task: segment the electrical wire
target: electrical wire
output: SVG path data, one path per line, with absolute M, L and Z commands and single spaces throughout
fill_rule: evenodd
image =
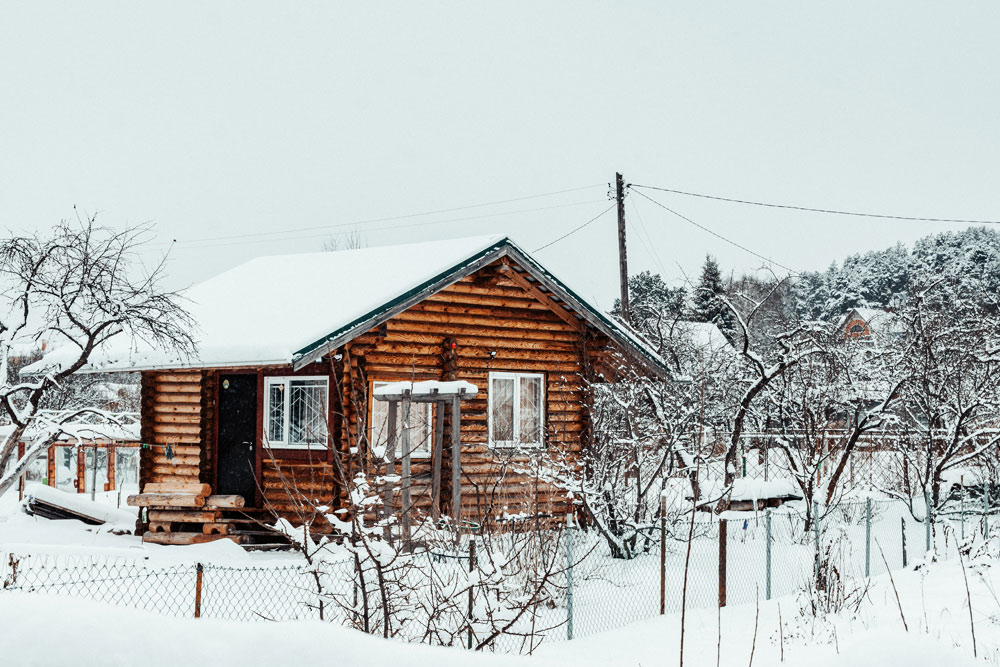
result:
M 797 276 L 798 272 L 791 268 L 774 260 L 764 256 L 739 243 L 728 238 L 712 230 L 652 198 L 646 195 L 643 191 L 635 190 L 636 193 L 679 218 L 720 239 L 764 261 L 786 270 Z
M 966 224 L 1000 224 L 1000 220 L 987 220 L 952 218 L 924 217 L 881 214 L 812 207 L 764 202 L 711 195 L 661 187 L 631 184 L 631 188 L 640 188 L 717 201 L 780 209 L 784 209 L 835 215 L 919 222 L 936 222 Z
M 586 222 L 573 229 L 559 237 L 535 249 L 533 252 L 538 252 L 551 246 L 559 242 L 581 230 L 599 219 L 608 212 L 617 206 L 617 201 L 610 206 Z
M 557 209 L 590 205 L 603 201 L 599 199 L 526 209 L 522 209 L 467 217 L 415 222 L 366 228 L 365 232 L 372 232 L 402 229 L 460 222 L 470 222 L 480 220 L 494 220 L 501 217 Z M 326 232 L 276 238 L 269 238 L 194 244 L 190 242 L 178 242 L 172 250 L 178 250 L 205 249 L 280 241 L 291 241 L 324 238 L 349 232 L 330 233 Z
M 152 246 L 160 245 L 199 244 L 217 241 L 229 241 L 235 239 L 240 239 L 235 245 L 245 242 L 253 242 L 248 239 L 281 239 L 283 235 L 334 229 L 346 227 L 354 227 L 381 222 L 386 222 L 492 206 L 581 191 L 604 186 L 604 184 L 596 184 L 586 186 L 530 195 L 495 201 L 402 215 L 360 220 L 342 223 L 285 229 L 247 234 L 239 234 L 191 239 L 183 239 L 152 244 Z M 461 221 L 475 218 L 460 218 L 455 221 Z M 379 229 L 391 229 L 395 227 L 380 227 Z
M 655 248 L 655 244 L 642 219 L 638 206 L 633 198 L 626 198 L 626 202 L 631 205 L 632 209 L 635 214 L 635 218 L 638 222 L 638 230 L 640 233 L 640 241 L 644 238 L 643 245 L 646 247 L 652 258 L 660 269 L 662 275 L 666 275 L 666 270 Z

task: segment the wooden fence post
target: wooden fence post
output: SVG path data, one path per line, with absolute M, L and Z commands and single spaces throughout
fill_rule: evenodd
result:
M 196 580 L 195 593 L 194 618 L 200 618 L 201 614 L 202 591 L 203 575 L 203 565 L 199 562 L 196 566 Z

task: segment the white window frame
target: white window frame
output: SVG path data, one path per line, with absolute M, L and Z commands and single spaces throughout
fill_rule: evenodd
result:
M 412 416 L 413 410 L 426 409 L 427 413 L 427 426 L 426 449 L 419 447 L 414 447 L 411 434 L 411 448 L 410 455 L 411 459 L 421 459 L 430 457 L 433 449 L 434 434 L 433 403 L 415 402 L 411 401 L 410 408 Z M 373 392 L 378 387 L 398 382 L 394 380 L 372 380 L 371 385 L 371 396 L 368 426 L 368 438 L 371 445 L 383 444 L 387 446 L 388 442 L 382 443 L 376 443 L 373 431 L 374 425 L 374 411 L 376 402 L 384 403 L 388 409 L 389 401 L 376 401 Z M 402 456 L 401 445 L 401 440 L 397 440 L 396 445 L 395 459 L 400 460 Z M 397 414 L 398 426 L 401 430 L 402 410 L 400 409 Z
M 544 374 L 535 372 L 521 372 L 493 371 L 488 374 L 487 393 L 488 399 L 487 430 L 489 446 L 495 448 L 530 448 L 535 449 L 544 447 L 546 429 L 546 412 L 547 388 Z M 540 382 L 541 392 L 539 408 L 539 432 L 540 442 L 534 443 L 520 443 L 520 382 L 521 378 L 537 378 Z M 496 441 L 493 437 L 493 379 L 512 379 L 514 384 L 513 407 L 513 440 L 507 441 Z
M 324 408 L 324 419 L 328 424 L 329 418 L 329 378 L 325 376 L 269 376 L 264 378 L 264 405 L 262 441 L 273 449 L 325 450 L 328 446 L 327 442 L 296 444 L 289 443 L 290 427 L 290 410 L 291 382 L 298 381 L 321 381 L 325 393 Z M 285 384 L 286 388 L 283 394 L 283 437 L 281 441 L 269 440 L 271 404 L 271 386 Z

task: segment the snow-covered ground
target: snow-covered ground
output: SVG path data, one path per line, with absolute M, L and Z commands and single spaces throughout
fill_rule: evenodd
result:
M 627 563 L 589 556 L 575 571 L 575 640 L 565 641 L 565 626 L 554 630 L 533 656 L 470 656 L 466 651 L 379 640 L 328 622 L 306 621 L 248 623 L 211 617 L 213 601 L 205 599 L 202 620 L 184 618 L 190 610 L 175 610 L 177 618 L 71 597 L 0 591 L 0 626 L 3 630 L 4 664 L 176 664 L 183 654 L 150 649 L 156 643 L 136 641 L 154 630 L 182 649 L 192 665 L 265 664 L 283 660 L 303 646 L 328 646 L 330 662 L 364 665 L 404 660 L 409 664 L 643 664 L 677 664 L 684 550 L 668 542 L 667 616 L 657 618 L 659 559 L 655 552 Z M 802 611 L 807 601 L 795 591 L 809 579 L 811 545 L 784 538 L 791 516 L 773 516 L 773 601 L 765 600 L 763 517 L 732 521 L 729 530 L 729 606 L 721 611 L 721 664 L 748 664 L 757 621 L 758 630 L 753 665 L 780 664 L 783 649 L 786 664 L 863 666 L 973 664 L 969 615 L 961 569 L 954 557 L 954 539 L 939 548 L 953 555 L 950 560 L 923 564 L 922 529 L 890 506 L 876 506 L 873 534 L 892 568 L 909 630 L 904 630 L 893 589 L 876 550 L 871 567 L 877 575 L 856 611 L 844 610 L 826 619 Z M 294 553 L 249 553 L 227 541 L 180 548 L 143 544 L 139 538 L 73 521 L 52 521 L 24 515 L 10 496 L 0 499 L 0 552 L 41 554 L 60 559 L 118 559 L 181 572 L 197 561 L 225 569 L 294 566 L 300 561 Z M 685 665 L 714 665 L 719 644 L 717 613 L 712 603 L 716 594 L 717 540 L 707 533 L 694 542 L 689 581 Z M 980 659 L 1000 664 L 1000 599 L 996 596 L 995 542 L 967 568 Z M 855 582 L 863 565 L 864 526 L 853 513 L 840 528 Z M 902 570 L 899 548 L 903 530 L 909 532 L 909 567 Z M 579 535 L 575 545 L 577 553 L 599 543 Z M 191 584 L 183 577 L 177 581 L 188 604 Z M 561 604 L 546 612 L 556 619 L 566 615 Z M 59 628 L 59 642 L 51 642 L 51 628 Z M 115 506 L 114 493 L 98 499 Z M 157 589 L 168 591 L 166 582 L 153 579 Z M 760 596 L 759 617 L 755 601 Z
M 224 540 L 182 548 L 144 543 L 141 538 L 130 534 L 119 534 L 121 529 L 135 527 L 115 524 L 109 525 L 91 526 L 75 520 L 54 521 L 24 514 L 16 490 L 0 496 L 0 551 L 11 552 L 58 554 L 84 554 L 131 558 L 168 563 L 191 563 L 199 561 L 238 564 L 276 562 L 287 562 L 298 559 L 291 553 L 251 554 L 229 540 Z M 119 507 L 119 491 L 96 493 L 97 503 L 135 516 L 136 509 L 125 505 L 123 495 Z M 89 494 L 63 493 L 64 497 L 84 505 L 89 502 Z M 34 485 L 28 485 L 25 492 L 30 494 Z
M 318 621 L 254 624 L 218 620 L 167 618 L 77 599 L 4 592 L 0 597 L 4 665 L 210 665 L 214 667 L 285 664 L 297 655 L 308 656 L 309 663 L 368 666 L 392 664 L 448 666 L 455 665 L 651 665 L 678 664 L 680 616 L 672 613 L 584 639 L 543 645 L 534 656 L 472 655 L 462 649 L 430 647 L 380 639 Z M 844 612 L 824 621 L 802 614 L 795 596 L 761 603 L 758 615 L 754 604 L 727 607 L 721 611 L 721 641 L 716 610 L 693 610 L 686 619 L 685 666 L 748 665 L 753 651 L 753 665 L 809 665 L 813 667 L 938 667 L 946 665 L 996 664 L 1000 658 L 1000 604 L 995 593 L 1000 580 L 994 560 L 982 560 L 968 570 L 979 660 L 973 659 L 971 631 L 961 568 L 957 562 L 939 562 L 894 575 L 909 631 L 905 630 L 888 576 L 877 577 L 857 613 Z

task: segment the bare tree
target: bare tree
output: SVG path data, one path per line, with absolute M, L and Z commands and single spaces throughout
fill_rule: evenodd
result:
M 356 228 L 338 235 L 332 235 L 323 242 L 322 246 L 322 250 L 326 252 L 331 252 L 343 250 L 351 250 L 363 248 L 366 244 L 363 241 L 361 232 Z
M 902 392 L 904 438 L 898 439 L 897 448 L 909 472 L 915 475 L 921 492 L 929 495 L 932 506 L 939 506 L 946 500 L 941 491 L 948 471 L 981 463 L 991 457 L 995 458 L 1000 440 L 1000 336 L 1000 318 L 973 301 L 954 296 L 950 283 L 941 281 L 915 291 L 901 314 L 905 326 L 899 344 L 904 350 L 899 363 L 906 377 Z
M 775 461 L 775 466 L 785 471 L 797 484 L 807 500 L 816 500 L 829 508 L 839 499 L 844 472 L 860 440 L 874 430 L 899 422 L 891 410 L 897 402 L 902 381 L 896 368 L 894 353 L 866 341 L 844 338 L 837 330 L 812 332 L 812 340 L 821 350 L 787 370 L 768 385 L 762 396 L 762 415 L 765 428 L 782 456 Z M 812 519 L 812 502 L 806 502 L 806 528 Z
M 717 505 L 717 511 L 725 510 L 729 505 L 729 495 L 736 477 L 737 461 L 743 435 L 760 398 L 775 381 L 807 359 L 822 354 L 823 348 L 815 339 L 814 334 L 826 328 L 821 324 L 802 322 L 794 324 L 790 329 L 778 332 L 769 338 L 770 345 L 759 347 L 753 343 L 755 339 L 754 330 L 768 297 L 757 299 L 747 297 L 743 298 L 738 308 L 729 297 L 720 297 L 735 315 L 738 341 L 737 347 L 743 360 L 743 376 L 739 383 L 742 388 L 740 396 L 727 410 L 731 416 L 729 423 L 729 440 L 724 457 L 724 472 L 723 491 Z M 772 287 L 772 291 L 780 289 L 784 281 L 780 281 Z
M 0 415 L 15 426 L 0 446 L 0 470 L 6 470 L 16 454 L 18 442 L 28 441 L 24 455 L 0 480 L 0 495 L 11 487 L 26 468 L 62 433 L 71 431 L 71 422 L 92 409 L 84 406 L 55 413 L 40 412 L 46 398 L 88 363 L 96 350 L 114 338 L 122 337 L 157 348 L 165 348 L 183 356 L 194 352 L 193 324 L 177 293 L 162 289 L 163 260 L 146 270 L 137 255 L 148 230 L 142 227 L 118 231 L 97 225 L 93 216 L 71 222 L 63 221 L 45 234 L 13 237 L 0 242 L 0 377 Z M 18 341 L 46 339 L 56 351 L 46 358 L 40 371 L 28 379 L 11 378 L 7 366 L 12 346 Z

